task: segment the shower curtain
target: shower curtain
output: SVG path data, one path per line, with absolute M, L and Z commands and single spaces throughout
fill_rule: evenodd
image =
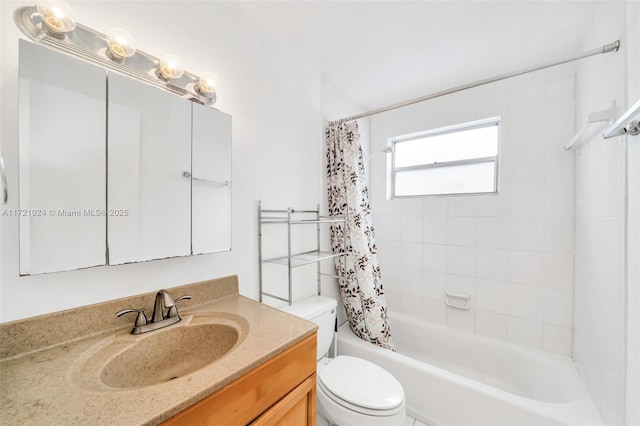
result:
M 346 255 L 337 257 L 335 262 L 339 278 L 341 298 L 344 304 L 351 329 L 358 337 L 387 349 L 394 350 L 388 320 L 380 269 L 378 264 L 374 233 L 363 159 L 362 149 L 359 140 L 358 123 L 353 121 L 334 124 L 330 124 L 326 131 L 327 155 L 328 201 L 329 214 L 333 216 L 346 216 L 346 222 L 330 226 L 331 243 L 334 254 L 346 251 Z

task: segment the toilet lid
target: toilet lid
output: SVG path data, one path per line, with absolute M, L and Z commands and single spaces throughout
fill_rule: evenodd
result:
M 323 370 L 318 373 L 318 378 L 324 388 L 340 399 L 357 406 L 377 410 L 388 410 L 396 408 L 404 402 L 404 393 L 401 384 L 388 372 L 379 366 L 364 359 L 348 356 L 337 356 Z

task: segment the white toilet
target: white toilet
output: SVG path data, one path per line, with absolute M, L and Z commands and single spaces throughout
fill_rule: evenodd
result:
M 318 324 L 317 407 L 319 424 L 326 422 L 340 426 L 400 426 L 406 416 L 404 392 L 400 383 L 387 371 L 375 364 L 364 359 L 342 355 L 332 359 L 326 356 L 333 339 L 335 323 L 337 302 L 333 299 L 321 296 L 315 296 L 292 304 L 281 309 L 286 312 Z

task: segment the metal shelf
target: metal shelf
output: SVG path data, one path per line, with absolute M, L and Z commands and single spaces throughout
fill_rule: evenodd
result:
M 262 209 L 261 203 L 258 203 L 258 216 L 259 290 L 260 302 L 265 295 L 291 304 L 293 296 L 292 288 L 293 286 L 292 269 L 302 266 L 312 264 L 317 264 L 317 292 L 320 296 L 321 288 L 321 276 L 337 277 L 331 274 L 321 273 L 319 263 L 324 260 L 333 259 L 344 255 L 344 253 L 336 253 L 320 251 L 321 224 L 335 224 L 347 222 L 344 217 L 328 216 L 321 216 L 319 204 L 316 210 L 299 210 L 291 208 L 280 210 Z M 262 258 L 262 226 L 270 224 L 286 224 L 287 255 L 266 259 Z M 288 287 L 287 297 L 283 297 L 264 291 L 263 284 L 263 265 L 266 263 L 282 265 L 288 267 L 287 289 Z M 316 250 L 295 254 L 291 252 L 292 242 L 292 225 L 316 225 Z
M 324 260 L 335 258 L 343 255 L 344 253 L 335 254 L 330 252 L 312 251 L 313 252 L 308 252 L 296 254 L 292 254 L 291 259 L 291 263 L 289 266 L 289 260 L 288 256 L 285 256 L 263 260 L 263 262 L 283 265 L 292 267 L 293 268 L 313 263 L 320 262 Z
M 323 218 L 319 219 L 297 220 L 288 220 L 287 218 L 267 217 L 261 218 L 261 223 L 265 224 L 270 223 L 275 223 L 296 225 L 301 224 L 313 224 L 336 223 L 341 223 L 345 222 L 345 218 Z

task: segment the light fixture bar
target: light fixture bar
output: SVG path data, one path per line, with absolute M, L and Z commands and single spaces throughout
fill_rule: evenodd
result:
M 157 76 L 157 70 L 162 60 L 138 49 L 130 57 L 114 59 L 109 52 L 108 36 L 93 29 L 78 23 L 73 31 L 60 35 L 53 35 L 44 30 L 42 19 L 35 7 L 23 7 L 16 10 L 14 14 L 14 20 L 19 29 L 32 40 L 36 43 L 43 44 L 82 59 L 99 65 L 105 68 L 117 71 L 125 75 L 199 103 L 210 106 L 216 102 L 216 93 L 214 89 L 207 93 L 202 93 L 195 89 L 201 78 L 197 75 L 186 70 L 177 78 L 164 79 Z
M 619 118 L 619 119 L 603 132 L 604 139 L 610 138 L 627 134 L 632 135 L 636 135 L 640 134 L 640 121 L 631 121 L 635 116 L 640 114 L 640 99 Z

